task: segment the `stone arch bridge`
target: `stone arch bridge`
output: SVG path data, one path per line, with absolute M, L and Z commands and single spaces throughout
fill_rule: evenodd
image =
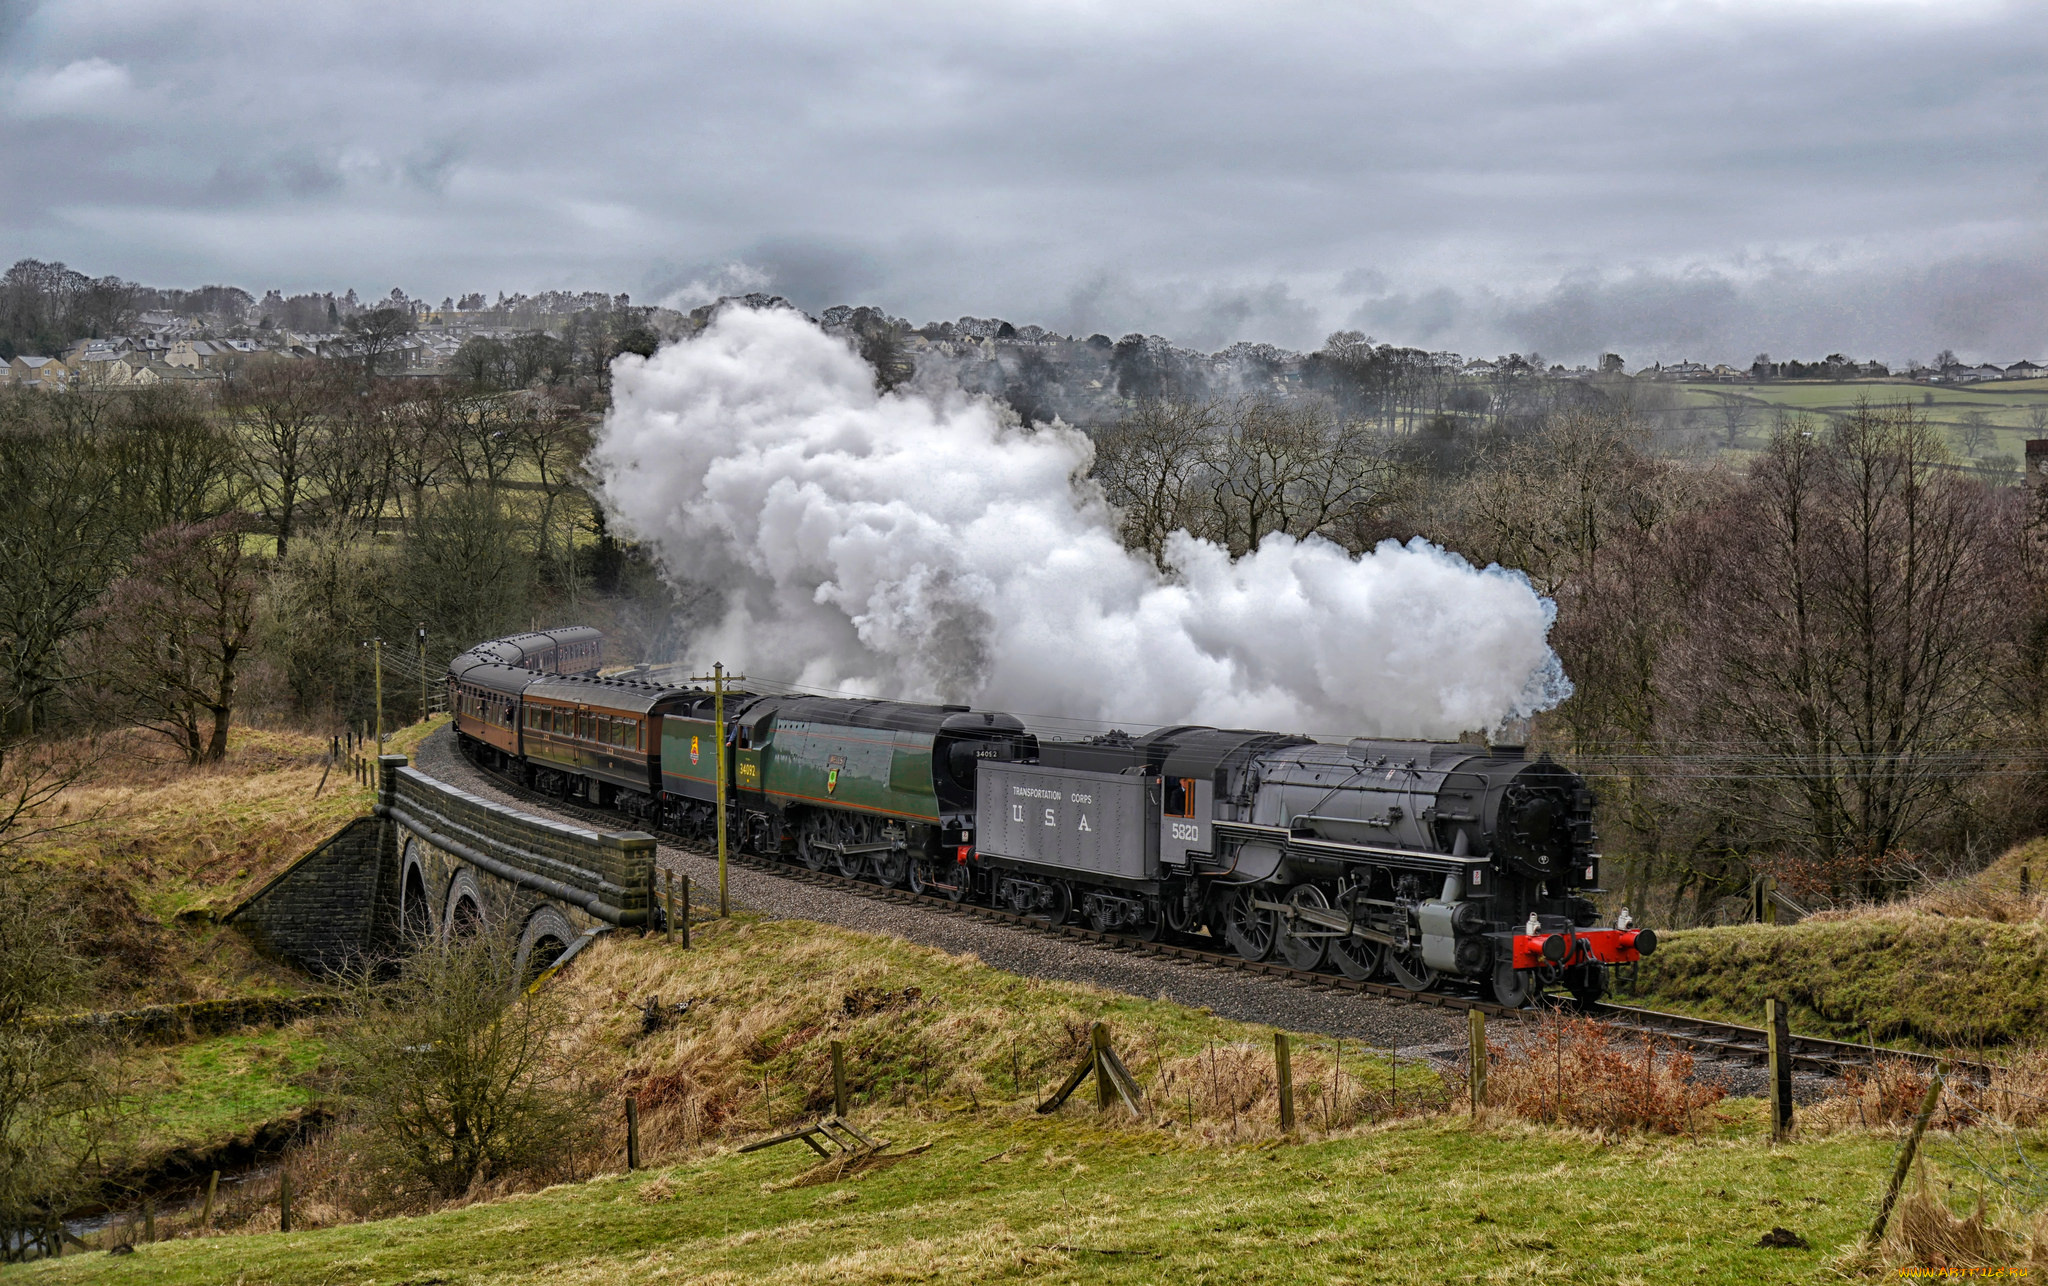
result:
M 486 922 L 517 927 L 521 969 L 536 972 L 610 928 L 649 925 L 656 840 L 642 832 L 599 832 L 527 813 L 472 795 L 411 768 L 403 755 L 378 759 L 378 799 L 371 814 L 354 821 L 269 882 L 224 918 L 251 936 L 259 949 L 324 975 L 388 953 L 409 939 L 437 938 Z

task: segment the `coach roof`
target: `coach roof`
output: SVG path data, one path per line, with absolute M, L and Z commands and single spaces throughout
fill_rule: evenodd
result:
M 524 688 L 526 698 L 553 701 L 631 714 L 664 713 L 692 705 L 704 695 L 701 691 L 650 682 L 642 679 L 597 677 L 547 674 L 534 677 Z

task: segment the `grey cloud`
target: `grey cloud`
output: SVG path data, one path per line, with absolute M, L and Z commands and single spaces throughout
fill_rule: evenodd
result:
M 2048 103 L 2048 28 L 2028 4 L 1801 6 L 1758 1 L 1602 10 L 1491 1 L 1393 6 L 1040 6 L 627 4 L 574 14 L 534 3 L 160 8 L 119 0 L 41 7 L 0 0 L 0 235 L 16 251 L 172 285 L 170 274 L 305 288 L 395 278 L 420 295 L 560 287 L 674 293 L 740 263 L 807 307 L 869 301 L 915 319 L 992 314 L 1074 330 L 1151 331 L 1207 347 L 1245 338 L 1303 345 L 1342 325 L 1432 347 L 1590 356 L 1604 346 L 1724 359 L 1795 341 L 1819 349 L 2019 343 L 2042 318 L 2030 263 L 2044 244 L 2041 128 Z M 16 90 L 97 58 L 127 73 L 119 112 L 32 119 L 10 109 Z
M 1160 334 L 1184 346 L 1213 351 L 1243 338 L 1303 347 L 1317 343 L 1325 333 L 1319 308 L 1296 295 L 1287 283 L 1275 280 L 1245 284 L 1215 284 L 1189 280 L 1141 282 L 1119 272 L 1101 271 L 1089 277 L 1069 292 L 1063 304 L 1043 315 L 1054 329 L 1081 335 L 1099 332 L 1117 336 L 1134 331 Z M 1041 313 L 1016 316 L 1018 323 L 1036 319 Z
M 1470 332 L 1468 324 L 1473 310 L 1459 293 L 1447 287 L 1438 287 L 1412 294 L 1392 293 L 1378 294 L 1359 304 L 1348 319 L 1349 327 L 1372 333 L 1383 339 L 1415 346 L 1432 346 Z
M 2038 358 L 2048 346 L 2048 268 L 2039 256 L 1962 256 L 1919 267 L 1819 271 L 1789 267 L 1747 283 L 1708 271 L 1674 275 L 1639 273 L 1613 280 L 1578 278 L 1525 305 L 1503 308 L 1486 325 L 1511 345 L 1557 355 L 1622 350 L 1633 360 L 1738 360 L 1758 351 L 1817 357 L 1836 350 L 1898 362 L 1952 347 L 1974 359 L 2007 362 L 2023 357 Z

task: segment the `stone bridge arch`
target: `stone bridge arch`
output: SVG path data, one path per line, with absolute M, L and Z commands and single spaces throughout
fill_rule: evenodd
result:
M 599 931 L 648 926 L 656 840 L 642 832 L 602 832 L 538 816 L 473 795 L 411 768 L 403 755 L 380 758 L 378 800 L 370 816 L 357 819 L 251 896 L 226 917 L 268 951 L 320 974 L 400 950 L 407 937 L 440 937 L 475 923 L 499 925 L 518 935 L 520 967 L 533 974 Z

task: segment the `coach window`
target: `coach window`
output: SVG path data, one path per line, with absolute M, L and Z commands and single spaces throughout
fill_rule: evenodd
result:
M 1195 779 L 1179 778 L 1166 778 L 1165 783 L 1163 815 L 1174 817 L 1194 817 Z

